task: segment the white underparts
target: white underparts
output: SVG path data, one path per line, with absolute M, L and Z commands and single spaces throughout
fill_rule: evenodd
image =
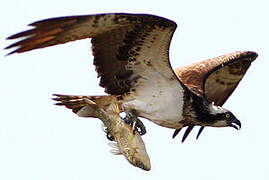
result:
M 179 128 L 183 125 L 179 123 L 183 119 L 182 115 L 183 109 L 183 100 L 184 92 L 179 82 L 172 82 L 168 85 L 166 81 L 166 87 L 159 85 L 152 86 L 150 89 L 144 88 L 141 92 L 136 94 L 133 99 L 124 103 L 123 104 L 124 109 L 135 109 L 138 115 L 147 119 L 157 124 L 165 127 L 174 128 Z M 157 88 L 153 90 L 152 88 Z

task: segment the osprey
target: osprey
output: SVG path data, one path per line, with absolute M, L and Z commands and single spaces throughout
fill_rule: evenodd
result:
M 143 14 L 133 14 L 116 13 L 112 14 L 103 14 L 79 16 L 60 17 L 38 21 L 29 25 L 34 28 L 11 36 L 6 39 L 25 38 L 5 48 L 18 48 L 8 54 L 24 52 L 86 38 L 91 38 L 92 50 L 94 58 L 93 63 L 100 78 L 100 86 L 105 88 L 106 96 L 86 96 L 99 102 L 104 109 L 112 102 L 118 104 L 121 111 L 126 113 L 126 122 L 131 123 L 135 122 L 135 127 L 142 135 L 146 132 L 138 117 L 143 117 L 161 126 L 176 129 L 173 138 L 184 127 L 188 127 L 183 137 L 183 142 L 194 126 L 201 126 L 198 136 L 205 126 L 218 127 L 232 127 L 239 130 L 242 124 L 230 111 L 222 107 L 224 101 L 229 97 L 245 74 L 251 63 L 258 55 L 253 51 L 237 52 L 211 59 L 173 70 L 169 61 L 169 47 L 174 32 L 177 26 L 175 22 L 158 16 Z M 87 110 L 84 109 L 83 96 L 56 95 L 57 105 L 64 105 L 83 118 L 88 116 Z

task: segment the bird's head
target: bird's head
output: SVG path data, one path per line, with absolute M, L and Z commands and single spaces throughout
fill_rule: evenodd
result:
M 232 127 L 238 130 L 241 128 L 241 123 L 233 114 L 233 113 L 228 110 L 224 108 L 219 106 L 214 106 L 216 105 L 212 104 L 209 107 L 209 122 L 208 120 L 209 126 L 218 127 Z

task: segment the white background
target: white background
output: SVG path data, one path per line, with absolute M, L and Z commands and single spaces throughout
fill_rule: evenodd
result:
M 268 45 L 269 21 L 268 4 L 266 0 L 233 0 L 219 1 L 213 0 L 193 1 L 158 1 L 154 0 L 118 1 L 92 0 L 60 1 L 50 0 L 42 1 L 11 0 L 1 2 L 0 13 L 1 20 L 0 49 L 0 180 L 53 180 L 116 179 L 140 180 L 145 179 L 179 179 L 183 180 L 194 179 L 205 180 L 216 179 L 220 180 L 233 179 L 269 179 L 268 112 L 268 66 L 269 54 Z M 171 138 L 173 130 L 160 127 L 144 119 L 148 132 L 143 138 L 146 144 L 151 160 L 152 169 L 148 173 L 132 166 L 121 156 L 114 156 L 109 151 L 108 141 L 100 127 L 101 122 L 96 119 L 83 119 L 78 117 L 65 108 L 54 106 L 51 94 L 56 93 L 80 95 L 88 95 L 103 94 L 103 90 L 98 85 L 98 80 L 95 73 L 90 50 L 90 40 L 83 40 L 63 45 L 5 57 L 4 55 L 10 51 L 1 50 L 12 42 L 4 39 L 8 36 L 27 29 L 26 25 L 30 23 L 41 19 L 60 16 L 102 13 L 108 12 L 150 13 L 174 20 L 179 26 L 174 36 L 170 50 L 171 64 L 176 67 L 238 50 L 249 50 L 256 51 L 259 55 L 258 59 L 254 62 L 236 90 L 224 106 L 232 111 L 242 121 L 242 128 L 239 132 L 231 128 L 206 128 L 197 142 L 195 138 L 198 128 L 194 130 L 183 145 L 180 141 L 182 133 L 175 139 Z

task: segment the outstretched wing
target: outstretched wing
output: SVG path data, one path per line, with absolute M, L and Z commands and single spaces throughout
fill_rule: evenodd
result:
M 222 106 L 232 93 L 235 89 L 243 77 L 253 61 L 259 56 L 254 52 L 248 51 L 244 51 L 242 52 L 236 52 L 206 60 L 186 66 L 175 69 L 175 71 L 181 82 L 187 86 L 191 91 L 195 93 L 199 96 L 204 96 L 210 103 L 214 103 L 216 105 Z M 198 138 L 204 127 L 200 127 L 202 128 L 199 132 L 197 138 Z M 192 130 L 192 127 L 188 127 L 188 129 Z M 187 131 L 188 133 L 191 131 Z
M 171 68 L 168 54 L 170 42 L 173 34 L 176 28 L 176 24 L 172 21 L 161 17 L 151 15 L 139 14 L 127 14 L 119 13 L 117 14 L 104 14 L 81 16 L 62 17 L 43 20 L 30 24 L 35 28 L 8 37 L 8 39 L 24 38 L 24 39 L 9 46 L 5 49 L 16 47 L 18 48 L 8 54 L 27 52 L 31 50 L 55 45 L 86 38 L 91 38 L 93 55 L 97 73 L 100 78 L 100 86 L 105 88 L 105 92 L 115 95 L 122 95 L 133 91 L 137 91 L 136 87 L 141 87 L 150 86 L 168 80 L 176 82 L 180 86 L 178 79 Z
M 214 102 L 214 104 L 219 106 L 223 105 L 228 98 L 232 93 L 239 83 L 245 74 L 252 62 L 256 59 L 257 55 L 255 52 L 247 51 L 240 51 L 221 56 L 206 60 L 186 66 L 175 69 L 175 71 L 180 80 L 192 91 L 199 96 L 205 96 L 209 102 Z

